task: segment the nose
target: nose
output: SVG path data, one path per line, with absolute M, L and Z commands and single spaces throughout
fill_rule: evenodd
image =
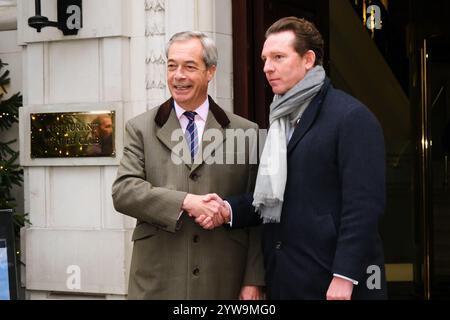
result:
M 270 59 L 266 59 L 266 62 L 265 60 L 263 71 L 266 73 L 273 72 L 274 70 L 272 62 L 271 63 Z
M 184 74 L 182 66 L 178 66 L 178 67 L 175 71 L 175 79 L 181 79 L 185 78 L 185 74 Z

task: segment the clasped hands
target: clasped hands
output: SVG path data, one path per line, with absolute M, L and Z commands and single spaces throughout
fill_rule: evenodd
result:
M 227 223 L 231 220 L 231 214 L 227 205 L 217 194 L 198 195 L 188 194 L 185 199 L 182 206 L 182 210 L 186 211 L 200 226 L 207 230 L 211 230 L 217 227 Z

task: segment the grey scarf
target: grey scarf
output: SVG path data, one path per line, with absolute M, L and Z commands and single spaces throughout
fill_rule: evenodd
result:
M 262 154 L 257 176 L 254 197 L 253 205 L 259 213 L 265 223 L 280 222 L 284 194 L 287 177 L 287 150 L 288 136 L 292 128 L 300 119 L 304 111 L 312 100 L 320 90 L 324 82 L 325 76 L 325 72 L 322 66 L 317 66 L 307 72 L 304 78 L 292 88 L 282 96 L 275 95 L 274 99 L 270 107 L 270 112 L 269 116 L 270 126 L 269 130 Z

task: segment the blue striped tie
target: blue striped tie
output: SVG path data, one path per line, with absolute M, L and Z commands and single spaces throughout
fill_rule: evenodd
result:
M 198 150 L 198 134 L 197 127 L 194 120 L 197 113 L 195 112 L 187 111 L 183 114 L 188 118 L 189 122 L 186 129 L 185 135 L 188 145 L 190 148 L 191 156 L 191 158 L 193 161 Z

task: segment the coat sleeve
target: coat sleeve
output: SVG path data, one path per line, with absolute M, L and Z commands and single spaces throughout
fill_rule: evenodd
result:
M 251 152 L 250 160 L 256 160 L 256 164 L 251 165 L 251 172 L 250 177 L 247 188 L 247 193 L 228 197 L 225 199 L 230 205 L 232 209 L 232 229 L 254 226 L 260 225 L 263 222 L 259 215 L 255 211 L 255 209 L 252 204 L 253 202 L 253 194 L 255 186 L 256 179 L 258 171 L 258 164 L 259 160 L 258 155 L 259 141 L 257 138 L 255 143 L 254 148 L 250 147 L 249 150 L 256 150 L 256 155 Z M 256 130 L 258 130 L 258 126 L 256 124 Z
M 259 215 L 255 212 L 255 208 L 252 206 L 253 198 L 253 193 L 248 193 L 243 195 L 234 196 L 226 198 L 232 208 L 233 216 L 232 228 L 241 228 L 251 226 L 255 226 L 261 224 L 262 220 Z
M 342 200 L 338 238 L 335 257 L 333 263 L 333 273 L 339 274 L 355 280 L 361 280 L 366 271 L 368 261 L 374 258 L 370 256 L 374 252 L 378 235 L 378 221 L 385 209 L 385 154 L 384 139 L 381 127 L 373 114 L 363 107 L 353 109 L 345 117 L 339 128 L 338 140 L 338 166 Z
M 247 259 L 243 285 L 264 286 L 265 284 L 265 279 L 264 262 L 262 250 L 262 226 L 248 227 L 249 241 Z M 250 171 L 247 186 L 247 191 L 253 191 L 255 183 L 257 171 L 257 164 L 252 164 L 250 161 L 252 156 L 250 151 L 249 159 Z M 258 132 L 258 126 L 256 125 L 254 129 Z M 255 146 L 256 148 L 258 141 L 252 141 L 257 144 Z M 252 150 L 251 144 L 249 149 Z M 250 202 L 250 209 L 252 207 Z
M 124 151 L 122 160 L 118 169 L 117 177 L 112 186 L 112 196 L 115 209 L 119 212 L 157 226 L 169 232 L 175 232 L 182 204 L 187 193 L 166 188 L 154 187 L 151 182 L 146 180 L 144 152 L 144 145 L 142 132 L 134 127 L 132 123 L 128 122 L 126 126 Z

